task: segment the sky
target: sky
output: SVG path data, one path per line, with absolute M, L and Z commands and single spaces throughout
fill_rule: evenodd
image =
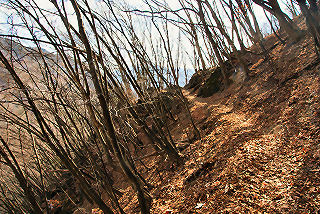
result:
M 3 7 L 0 7 L 0 30 L 1 34 L 7 34 L 12 32 L 10 26 L 6 23 L 11 22 L 8 18 L 12 13 L 12 11 L 7 9 Z M 126 4 L 141 10 L 147 10 L 148 8 L 144 1 L 146 0 L 124 0 L 120 1 L 115 2 L 125 5 Z M 263 28 L 267 21 L 261 7 L 254 4 L 254 10 L 260 25 Z M 54 11 L 54 7 L 52 3 L 48 0 L 33 0 L 39 7 L 44 9 Z M 167 0 L 168 5 L 173 9 L 176 9 L 181 7 L 178 0 Z M 89 0 L 90 5 L 97 7 L 97 10 L 101 9 L 100 4 L 101 0 Z M 72 6 L 69 0 L 66 0 L 65 3 L 67 11 L 73 11 Z M 62 24 L 60 20 L 56 21 L 56 19 L 49 17 L 58 29 Z M 69 18 L 71 22 L 75 27 L 77 24 L 75 16 L 70 14 Z M 171 29 L 176 35 L 176 29 Z M 0 0 L 1 4 L 7 0 Z M 12 19 L 17 19 L 17 16 L 13 16 Z M 19 29 L 19 34 L 23 33 L 23 30 L 21 33 L 21 29 Z M 283 9 L 285 9 L 283 3 L 282 5 Z M 225 15 L 224 14 L 224 18 L 227 19 Z M 228 21 L 225 22 L 228 23 Z
M 172 52 L 176 53 L 179 47 L 183 52 L 191 55 L 189 56 L 185 55 L 184 57 L 180 57 L 180 65 L 181 69 L 185 64 L 190 71 L 193 67 L 193 63 L 188 58 L 192 58 L 193 50 L 189 42 L 183 35 L 184 34 L 179 34 L 178 28 L 173 26 L 174 25 L 169 25 L 169 33 L 171 41 L 172 48 Z M 16 34 L 22 36 L 28 35 L 29 39 L 30 38 L 29 34 L 27 30 L 20 27 L 16 27 L 16 29 L 12 29 L 9 23 L 13 22 L 18 25 L 21 21 L 18 17 L 13 11 L 14 10 L 9 10 L 4 7 L 0 7 L 0 34 Z M 139 36 L 139 33 L 141 37 L 145 36 L 146 41 L 155 40 L 153 41 L 159 40 L 159 34 L 153 28 L 151 31 L 153 36 L 149 37 L 145 35 L 147 26 L 145 25 L 141 25 L 144 19 L 142 16 L 136 15 L 138 16 L 133 16 L 136 31 Z M 148 6 L 145 4 L 145 0 L 124 0 L 120 1 L 114 1 L 118 4 L 124 5 L 128 5 L 132 8 L 136 8 L 140 10 L 149 10 Z M 253 8 L 257 17 L 258 21 L 263 32 L 267 29 L 270 31 L 269 27 L 266 23 L 267 21 L 265 17 L 264 13 L 261 7 L 254 4 Z M 70 0 L 65 0 L 66 9 L 69 13 L 69 19 L 71 24 L 77 29 L 77 21 L 75 16 L 73 10 Z M 39 7 L 48 11 L 55 11 L 53 4 L 48 0 L 33 0 Z M 64 31 L 63 25 L 60 19 L 48 13 L 47 12 L 46 16 L 57 30 Z M 105 8 L 101 5 L 106 5 L 100 0 L 88 0 L 92 8 L 100 12 L 105 11 Z M 170 8 L 175 9 L 181 8 L 178 0 L 167 0 L 168 4 Z M 231 28 L 226 16 L 223 12 L 222 17 L 225 22 L 227 27 Z M 33 46 L 32 42 L 24 41 L 23 44 L 27 46 Z M 43 46 L 47 51 L 52 51 L 54 50 L 47 46 Z M 7 0 L 0 0 L 0 3 L 4 3 Z M 285 10 L 284 4 L 281 4 L 283 10 Z M 38 34 L 41 40 L 41 35 L 40 31 Z M 180 43 L 176 42 L 180 39 Z M 160 2 L 164 1 L 158 0 Z M 149 49 L 149 53 L 151 53 Z

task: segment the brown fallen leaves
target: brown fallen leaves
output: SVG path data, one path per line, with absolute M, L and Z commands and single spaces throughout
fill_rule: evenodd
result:
M 201 139 L 193 143 L 182 151 L 185 161 L 184 165 L 168 170 L 165 165 L 168 163 L 158 158 L 150 159 L 147 166 L 153 170 L 145 171 L 146 178 L 156 187 L 150 191 L 153 197 L 152 213 L 315 213 L 320 211 L 320 144 L 319 140 L 320 128 L 320 86 L 319 67 L 318 63 L 308 66 L 316 60 L 314 53 L 309 53 L 312 48 L 312 40 L 309 37 L 293 45 L 286 45 L 278 44 L 270 54 L 272 62 L 257 58 L 252 67 L 251 79 L 242 86 L 232 86 L 224 92 L 216 94 L 208 98 L 198 98 L 186 90 L 185 94 L 191 103 L 191 110 L 198 127 L 202 127 L 202 132 L 207 134 Z M 182 120 L 179 127 L 172 123 L 172 133 L 176 141 L 183 137 L 183 131 L 189 129 L 187 119 L 182 111 L 178 116 Z M 133 213 L 134 200 L 125 208 L 129 213 Z M 204 168 L 205 163 L 212 163 L 211 167 Z

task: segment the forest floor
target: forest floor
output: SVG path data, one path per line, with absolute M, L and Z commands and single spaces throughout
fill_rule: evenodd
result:
M 192 116 L 201 132 L 202 139 L 193 142 L 181 152 L 185 162 L 180 166 L 168 167 L 168 161 L 157 157 L 146 159 L 145 163 L 149 170 L 141 167 L 143 173 L 154 187 L 150 192 L 153 198 L 152 213 L 309 213 L 317 213 L 320 209 L 320 146 L 319 142 L 320 126 L 320 80 L 319 71 L 320 65 L 314 50 L 312 39 L 308 37 L 296 43 L 287 42 L 282 44 L 271 35 L 265 41 L 271 41 L 269 59 L 255 56 L 250 68 L 250 79 L 242 84 L 232 85 L 227 89 L 207 98 L 200 98 L 190 91 L 184 90 L 185 95 L 189 101 Z M 188 116 L 183 112 L 178 115 L 179 121 L 170 125 L 170 130 L 176 142 L 186 142 L 187 135 L 190 131 Z M 137 211 L 137 199 L 129 187 L 120 201 L 126 206 L 125 212 L 132 213 Z

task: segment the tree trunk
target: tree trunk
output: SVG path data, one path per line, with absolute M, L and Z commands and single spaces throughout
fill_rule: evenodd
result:
M 320 46 L 319 41 L 320 29 L 319 25 L 314 17 L 311 13 L 307 6 L 307 4 L 306 0 L 297 0 L 298 3 L 303 15 L 304 15 L 306 19 L 306 23 L 308 28 L 308 30 L 311 34 L 314 40 L 315 46 L 315 50 L 318 56 L 319 56 L 319 52 Z
M 294 27 L 287 19 L 284 13 L 279 9 L 277 10 L 275 10 L 274 15 L 277 19 L 279 23 L 281 29 L 283 29 L 288 35 L 290 37 L 295 41 L 299 41 L 302 37 L 302 32 Z
M 226 75 L 226 70 L 223 59 L 222 58 L 218 48 L 218 44 L 213 40 L 213 37 L 205 20 L 201 0 L 197 0 L 198 5 L 199 9 L 198 14 L 204 28 L 205 32 L 206 35 L 214 51 L 216 57 L 217 57 L 219 64 L 219 65 L 221 68 L 221 72 L 223 76 L 223 81 L 225 85 L 226 88 L 229 82 Z
M 266 2 L 261 0 L 254 0 L 252 1 L 259 5 L 263 8 L 265 9 L 277 18 L 278 21 L 281 29 L 285 31 L 289 37 L 290 37 L 295 41 L 297 42 L 298 41 L 302 38 L 303 34 L 302 33 L 298 27 L 281 9 L 277 0 L 270 0 Z

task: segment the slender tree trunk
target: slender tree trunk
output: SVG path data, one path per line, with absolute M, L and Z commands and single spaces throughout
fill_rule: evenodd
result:
M 295 29 L 291 24 L 286 18 L 282 11 L 275 11 L 274 15 L 277 19 L 279 23 L 280 27 L 281 28 L 295 41 L 299 41 L 301 37 L 301 32 Z
M 194 40 L 195 44 L 194 44 L 198 53 L 202 66 L 203 71 L 204 70 L 206 69 L 206 65 L 204 59 L 202 55 L 202 52 L 200 47 L 198 38 L 196 29 L 193 22 L 191 17 L 189 13 L 189 12 L 186 11 L 187 16 L 190 22 L 190 26 L 191 30 Z
M 89 198 L 97 204 L 102 211 L 109 214 L 113 214 L 113 211 L 107 206 L 96 192 L 90 186 L 79 170 L 66 154 L 64 150 L 61 146 L 59 141 L 56 137 L 53 132 L 45 121 L 42 115 L 35 104 L 29 93 L 27 88 L 25 86 L 22 81 L 1 51 L 0 52 L 0 60 L 5 66 L 16 83 L 23 92 L 36 118 L 38 124 L 42 132 L 43 138 L 48 145 L 55 153 L 59 157 L 61 161 L 70 171 L 75 178 L 79 180 L 80 186 L 83 191 L 87 194 Z M 51 136 L 55 142 L 56 140 L 56 146 L 53 142 L 50 137 Z
M 303 15 L 304 15 L 306 19 L 306 23 L 308 27 L 308 30 L 311 34 L 314 40 L 315 46 L 315 50 L 318 56 L 319 56 L 320 45 L 319 40 L 320 30 L 320 26 L 308 8 L 306 0 L 297 0 Z M 314 10 L 316 10 L 315 8 Z
M 288 35 L 291 38 L 295 41 L 299 41 L 302 37 L 303 35 L 299 28 L 297 26 L 281 9 L 277 0 L 269 0 L 267 5 L 261 0 L 254 0 L 252 1 L 259 5 L 265 9 L 277 18 L 278 21 L 281 29 L 285 31 Z
M 226 75 L 226 70 L 223 59 L 222 58 L 220 52 L 218 48 L 218 44 L 214 41 L 213 37 L 205 20 L 201 0 L 197 0 L 198 6 L 199 8 L 198 15 L 202 23 L 204 30 L 205 28 L 205 33 L 211 45 L 218 60 L 220 68 L 221 68 L 221 72 L 223 76 L 223 81 L 226 88 L 229 83 L 228 79 Z
M 36 200 L 35 196 L 27 180 L 24 176 L 15 158 L 15 157 L 2 137 L 0 135 L 0 140 L 3 145 L 9 153 L 14 163 L 14 165 L 12 162 L 9 158 L 5 151 L 4 151 L 2 147 L 0 147 L 0 158 L 2 155 L 2 157 L 6 162 L 9 167 L 10 167 L 19 183 L 20 187 L 23 189 L 24 193 L 32 208 L 35 214 L 39 214 L 43 213 L 39 205 Z
M 123 158 L 120 148 L 118 144 L 114 128 L 111 118 L 108 105 L 102 93 L 101 86 L 100 86 L 96 72 L 96 69 L 94 64 L 93 55 L 90 44 L 84 29 L 83 22 L 81 17 L 81 13 L 75 0 L 71 0 L 74 9 L 76 14 L 78 23 L 79 31 L 81 38 L 86 50 L 87 58 L 89 65 L 89 72 L 92 78 L 94 86 L 100 105 L 102 109 L 103 119 L 103 125 L 106 131 L 106 136 L 110 141 L 114 153 L 118 160 L 123 171 L 131 182 L 135 191 L 137 191 L 138 198 L 142 214 L 150 214 L 150 208 L 147 201 L 145 193 L 139 182 L 139 180 L 135 174 L 130 170 L 130 168 Z
M 205 4 L 209 9 L 213 18 L 215 21 L 220 32 L 226 39 L 228 43 L 231 47 L 233 52 L 238 60 L 239 60 L 240 66 L 241 66 L 243 70 L 245 75 L 245 79 L 249 78 L 248 77 L 248 74 L 249 70 L 247 64 L 246 64 L 244 59 L 243 58 L 240 54 L 235 46 L 234 42 L 232 41 L 229 35 L 225 30 L 221 22 L 215 13 L 213 9 L 207 0 L 205 0 Z

